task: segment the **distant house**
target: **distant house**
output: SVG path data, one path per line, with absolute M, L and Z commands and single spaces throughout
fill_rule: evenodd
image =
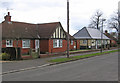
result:
M 117 46 L 117 38 L 113 37 L 110 33 L 108 33 L 107 29 L 104 34 L 109 38 L 110 38 L 110 46 L 113 47 Z
M 5 16 L 5 22 L 4 20 L 1 24 L 2 34 L 2 52 L 7 52 L 11 54 L 12 56 L 16 57 L 16 48 L 18 53 L 18 56 L 23 58 L 29 56 L 27 55 L 31 56 L 31 52 L 33 51 L 36 52 L 40 52 L 37 54 L 44 53 L 50 53 L 61 52 L 65 52 L 67 49 L 67 42 L 66 38 L 67 38 L 66 34 L 67 34 L 64 30 L 60 22 L 47 23 L 41 24 L 34 24 L 21 22 L 11 21 L 11 17 L 9 12 L 8 11 L 8 15 Z M 70 48 L 71 50 L 75 49 L 74 44 L 74 37 L 70 35 Z
M 101 47 L 101 33 L 98 29 L 88 28 L 85 27 L 83 28 L 73 35 L 74 37 L 77 41 L 76 44 L 77 42 L 76 46 L 77 44 L 77 49 L 87 49 L 85 48 L 90 49 L 92 48 L 97 49 Z M 104 47 L 107 47 L 110 43 L 109 38 L 103 34 L 103 37 L 102 38 Z
M 108 34 L 110 34 L 110 35 L 117 39 L 118 39 L 118 33 L 116 32 L 112 32 Z

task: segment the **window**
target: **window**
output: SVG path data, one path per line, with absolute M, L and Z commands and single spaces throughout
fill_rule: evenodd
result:
M 107 44 L 107 40 L 105 40 L 105 44 Z
M 95 44 L 95 40 L 92 40 L 92 44 Z
M 39 48 L 39 40 L 35 40 L 35 47 L 38 48 Z
M 13 40 L 6 40 L 6 47 L 13 47 Z
M 62 46 L 62 40 L 59 40 L 60 44 L 59 44 L 61 48 Z
M 87 42 L 87 40 L 83 40 L 83 44 L 86 44 Z
M 25 48 L 30 48 L 30 40 L 22 40 L 22 47 Z
M 53 48 L 63 47 L 62 46 L 62 40 L 53 40 Z
M 73 40 L 71 40 L 71 45 L 73 45 Z
M 101 40 L 97 40 L 97 43 L 100 44 L 101 44 Z

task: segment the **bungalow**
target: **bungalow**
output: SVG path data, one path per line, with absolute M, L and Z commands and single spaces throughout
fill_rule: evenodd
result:
M 37 36 L 36 29 L 37 31 L 36 26 L 35 24 L 32 24 L 20 22 L 11 21 L 11 17 L 9 12 L 8 11 L 8 15 L 5 16 L 5 21 L 4 21 L 0 24 L 2 24 L 2 52 L 8 52 L 11 56 L 12 54 L 12 58 L 16 58 L 16 55 L 18 59 L 18 57 L 23 57 L 23 55 L 31 55 L 30 53 L 31 51 L 29 50 L 34 49 L 35 49 L 36 52 L 40 50 L 38 50 L 39 48 L 39 40 L 40 36 L 38 34 Z M 17 51 L 17 54 L 16 53 Z
M 97 49 L 101 47 L 101 33 L 98 29 L 88 28 L 85 27 L 83 28 L 73 35 L 73 36 L 76 40 L 77 49 L 87 49 L 85 48 L 89 49 L 93 48 Z M 107 47 L 110 43 L 108 36 L 107 38 L 103 33 L 102 41 L 103 39 L 102 43 L 103 42 L 104 47 Z
M 38 29 L 38 34 L 39 34 L 41 38 L 40 39 L 40 52 L 43 53 L 50 53 L 61 52 L 65 52 L 67 49 L 67 34 L 64 30 L 60 22 L 54 22 L 52 23 L 39 24 L 37 25 Z M 70 38 L 70 49 L 73 50 L 74 48 L 75 43 L 74 42 L 74 37 L 73 37 L 70 35 L 69 34 Z
M 5 21 L 4 21 L 1 23 L 2 27 L 2 52 L 7 52 L 13 56 L 15 58 L 21 57 L 23 58 L 29 55 L 30 57 L 33 50 L 33 52 L 44 53 L 50 53 L 61 52 L 65 52 L 67 49 L 67 45 L 66 34 L 67 34 L 64 30 L 60 22 L 47 23 L 41 24 L 33 24 L 21 22 L 11 21 L 11 17 L 9 12 L 8 11 L 8 15 L 5 16 Z M 70 48 L 71 50 L 75 49 L 74 37 L 70 35 Z

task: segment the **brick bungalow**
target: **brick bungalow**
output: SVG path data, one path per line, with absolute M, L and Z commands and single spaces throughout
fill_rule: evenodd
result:
M 40 52 L 43 53 L 52 53 L 61 52 L 65 52 L 67 50 L 67 46 L 66 33 L 63 28 L 60 22 L 54 22 L 52 23 L 39 24 L 37 25 L 38 29 L 38 32 L 41 38 L 40 39 Z M 75 48 L 74 36 L 73 38 L 70 34 L 70 49 L 72 50 L 76 49 Z
M 38 50 L 39 48 L 39 38 L 40 38 L 38 34 L 37 36 L 36 29 L 37 29 L 35 24 L 25 23 L 21 22 L 11 21 L 11 17 L 9 12 L 7 13 L 9 14 L 4 17 L 5 19 L 6 20 L 1 23 L 2 25 L 2 52 L 6 52 L 7 51 L 8 53 L 8 50 L 10 54 L 15 58 L 16 54 L 16 51 L 12 52 L 14 49 L 15 51 L 15 47 L 16 48 L 20 49 L 18 51 L 18 56 L 21 57 L 26 57 L 22 55 L 30 55 L 30 50 L 34 49 L 36 52 L 40 50 Z
M 83 28 L 73 35 L 76 40 L 77 49 L 97 49 L 101 47 L 101 32 L 97 29 L 89 28 L 85 27 Z M 102 33 L 103 35 L 102 41 L 105 48 L 110 44 L 109 38 Z
M 11 17 L 9 12 L 8 11 L 8 15 L 5 16 L 5 21 L 4 21 L 1 23 L 2 27 L 2 50 L 3 52 L 7 51 L 5 49 L 7 48 L 10 53 L 11 49 L 15 50 L 16 47 L 18 50 L 18 55 L 23 58 L 28 56 L 25 55 L 30 55 L 31 57 L 31 50 L 36 52 L 43 53 L 48 53 L 65 52 L 67 49 L 66 32 L 64 30 L 60 22 L 47 23 L 41 24 L 33 24 L 21 22 L 11 21 Z M 73 50 L 75 49 L 74 36 L 73 38 L 70 34 L 70 49 Z M 13 57 L 13 54 L 12 52 L 11 54 Z M 16 50 L 14 53 L 15 54 L 16 54 Z M 14 55 L 15 58 L 17 56 L 15 55 Z

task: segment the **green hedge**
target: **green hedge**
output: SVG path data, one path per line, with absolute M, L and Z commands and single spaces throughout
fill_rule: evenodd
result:
M 0 60 L 9 60 L 10 59 L 10 55 L 6 53 L 1 53 L 0 56 Z

